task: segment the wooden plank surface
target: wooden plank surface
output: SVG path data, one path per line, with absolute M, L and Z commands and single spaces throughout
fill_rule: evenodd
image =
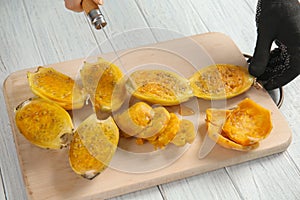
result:
M 197 156 L 204 137 L 206 132 L 205 127 L 205 110 L 210 107 L 214 106 L 214 102 L 203 100 L 199 100 L 199 104 L 201 105 L 199 130 L 197 138 L 188 150 L 180 157 L 175 156 L 176 160 L 172 160 L 172 164 L 152 172 L 144 171 L 138 174 L 133 169 L 132 173 L 127 173 L 128 169 L 125 165 L 129 165 L 133 162 L 135 166 L 141 166 L 142 169 L 155 163 L 148 163 L 130 158 L 117 157 L 122 160 L 115 160 L 116 165 L 107 169 L 98 177 L 92 181 L 88 181 L 74 174 L 68 164 L 67 153 L 66 149 L 58 151 L 44 150 L 31 145 L 18 131 L 15 125 L 14 118 L 14 109 L 23 101 L 29 98 L 33 95 L 29 88 L 26 76 L 28 70 L 33 71 L 37 68 L 32 68 L 27 70 L 18 71 L 10 75 L 6 81 L 4 87 L 4 92 L 6 99 L 8 111 L 12 126 L 22 171 L 29 197 L 33 199 L 55 199 L 68 198 L 72 199 L 93 198 L 107 198 L 142 189 L 213 170 L 284 151 L 290 143 L 291 137 L 291 132 L 288 127 L 287 123 L 266 91 L 253 88 L 238 97 L 227 100 L 226 105 L 227 108 L 233 107 L 244 98 L 249 97 L 272 112 L 273 129 L 269 137 L 260 143 L 260 147 L 255 150 L 247 152 L 240 152 L 232 150 L 227 150 L 217 145 L 214 148 L 205 158 L 199 160 Z M 202 45 L 217 63 L 223 63 L 236 64 L 240 66 L 245 66 L 246 64 L 244 57 L 235 45 L 230 38 L 218 33 L 195 35 L 191 39 Z M 202 59 L 198 59 L 194 66 L 183 65 L 171 55 L 167 54 L 162 54 L 160 50 L 156 55 L 155 60 L 163 62 L 167 61 L 168 66 L 189 77 L 195 72 L 194 67 L 200 66 L 204 67 L 208 65 Z M 173 52 L 184 52 L 191 57 L 198 58 L 201 52 L 195 51 L 188 43 L 189 39 L 182 38 L 150 46 L 156 49 L 166 48 Z M 126 63 L 128 68 L 136 67 L 136 63 L 148 64 L 150 56 L 154 56 L 154 50 L 147 54 L 142 52 L 123 59 L 121 63 Z M 52 65 L 48 65 L 48 67 L 53 67 L 62 72 L 70 75 L 78 73 L 78 67 L 83 61 L 80 59 L 74 61 L 59 63 Z M 170 151 L 179 151 L 180 155 L 181 149 L 170 149 Z M 228 50 L 225 54 L 222 49 L 226 46 Z M 159 155 L 168 150 L 161 151 Z M 152 162 L 149 157 L 147 162 Z M 103 55 L 104 59 L 108 56 Z M 234 190 L 231 191 L 236 194 Z
M 4 184 L 2 178 L 2 171 L 0 166 L 0 200 L 5 200 L 6 197 L 5 196 Z
M 82 13 L 76 13 L 66 10 L 63 5 L 63 1 L 27 1 L 16 0 L 12 1 L 3 1 L 0 8 L 0 12 L 5 16 L 0 19 L 0 45 L 0 82 L 3 83 L 4 79 L 12 72 L 34 66 L 48 64 L 85 57 L 90 52 L 89 45 L 99 45 L 106 41 L 104 35 L 92 29 Z M 258 159 L 245 164 L 228 167 L 223 170 L 189 178 L 173 183 L 160 185 L 159 190 L 155 187 L 150 190 L 133 193 L 115 199 L 130 199 L 134 198 L 151 199 L 160 195 L 167 199 L 177 199 L 177 193 L 184 198 L 178 191 L 181 187 L 190 192 L 189 197 L 195 199 L 206 197 L 206 199 L 224 199 L 224 190 L 237 191 L 241 199 L 269 199 L 265 194 L 271 193 L 275 196 L 284 197 L 283 199 L 297 199 L 299 189 L 293 185 L 299 185 L 300 163 L 299 109 L 300 105 L 297 91 L 300 86 L 300 79 L 299 78 L 284 87 L 285 98 L 284 103 L 280 110 L 288 122 L 293 133 L 292 142 L 288 149 L 285 153 L 274 156 L 270 156 L 266 159 Z M 231 36 L 244 53 L 252 53 L 256 37 L 254 20 L 257 0 L 230 1 L 214 0 L 190 0 L 186 2 L 170 1 L 152 1 L 132 0 L 124 1 L 106 0 L 102 10 L 109 22 L 109 34 L 117 35 L 127 29 L 156 27 L 190 35 L 217 30 Z M 2 173 L 6 189 L 6 198 L 11 199 L 25 199 L 25 192 L 16 155 L 7 113 L 1 111 L 0 124 L 1 128 L 0 141 Z M 156 31 L 146 37 L 153 38 L 154 42 L 163 41 L 177 37 L 179 34 L 171 34 L 167 31 Z M 144 42 L 141 36 L 135 44 L 135 39 L 130 39 L 126 37 L 121 38 L 125 40 L 119 48 L 138 46 Z M 231 182 L 221 180 L 220 185 L 202 183 L 210 183 L 210 179 L 220 172 L 225 180 L 231 179 Z M 273 166 L 267 170 L 269 176 L 254 171 L 262 170 L 261 166 L 269 167 L 268 162 L 274 162 Z M 4 101 L 3 94 L 0 93 L 0 109 L 5 111 L 6 107 Z M 203 194 L 190 188 L 200 188 Z M 242 173 L 245 171 L 253 171 L 254 173 Z M 160 13 L 153 10 L 154 5 Z M 268 179 L 269 184 L 267 188 L 265 184 Z M 222 190 L 222 186 L 226 183 L 226 187 Z M 256 180 L 248 183 L 246 180 Z
M 96 46 L 97 44 L 86 18 L 82 13 L 76 13 L 66 10 L 63 1 L 53 1 L 42 0 L 38 1 L 27 1 L 23 3 L 27 12 L 27 16 L 32 28 L 31 30 L 41 58 L 43 62 L 42 65 L 52 63 L 56 63 L 77 58 L 85 57 L 91 50 L 91 48 Z M 104 40 L 105 36 L 102 34 L 100 39 Z M 80 34 L 76 33 L 80 30 Z
M 228 1 L 217 0 L 209 2 L 209 0 L 199 1 L 191 0 L 192 4 L 194 8 L 196 8 L 198 16 L 201 16 L 201 19 L 205 24 L 209 31 L 223 32 L 233 39 L 235 41 L 242 52 L 252 55 L 254 48 L 255 43 L 254 43 L 256 35 L 255 20 L 253 13 L 248 4 L 244 1 L 226 0 Z M 231 7 L 230 11 L 226 8 Z M 230 24 L 230 26 L 227 25 Z
M 161 186 L 162 190 L 164 194 L 172 199 L 181 199 L 185 200 L 194 199 L 216 199 L 220 197 L 223 199 L 231 199 L 233 200 L 238 199 L 242 199 L 235 187 L 232 184 L 232 182 L 225 169 L 220 169 L 213 172 L 206 173 L 189 178 L 182 180 L 180 180 L 165 184 Z M 209 187 L 203 187 L 203 185 L 209 185 Z
M 104 28 L 113 45 L 116 50 L 126 49 L 151 44 L 157 42 L 155 39 L 153 34 L 135 1 L 127 1 L 123 3 L 117 0 L 111 0 L 106 2 L 102 9 L 105 16 L 109 24 Z M 105 53 L 113 51 L 108 41 L 104 41 L 98 36 L 102 32 L 98 30 L 93 30 L 94 33 L 97 40 L 100 44 L 100 47 Z
M 21 1 L 17 1 L 13 3 L 5 1 L 1 2 L 0 13 L 10 17 L 1 18 L 0 21 L 1 25 L 0 34 L 0 74 L 1 92 L 3 89 L 3 82 L 8 75 L 13 72 L 42 62 L 40 56 L 28 56 L 28 52 L 34 55 L 39 55 L 37 47 L 34 42 L 34 38 L 30 29 L 30 24 L 28 20 L 26 11 Z M 26 192 L 23 181 L 20 178 L 21 174 L 12 134 L 9 124 L 8 116 L 6 112 L 1 112 L 0 123 L 1 128 L 0 135 L 0 144 L 1 154 L 0 158 L 2 174 L 2 179 L 5 183 L 5 198 L 17 198 L 15 192 L 17 190 L 21 197 L 26 197 Z M 6 106 L 2 91 L 0 94 L 0 110 L 4 110 Z M 16 24 L 20 19 L 22 20 L 22 24 Z M 14 14 L 11 13 L 12 9 Z
M 192 35 L 199 33 L 207 32 L 208 31 L 201 19 L 197 17 L 197 13 L 189 1 L 182 2 L 178 0 L 170 0 L 162 1 L 156 0 L 152 1 L 140 0 L 136 0 L 137 4 L 150 27 L 158 28 L 159 29 L 153 32 L 158 41 L 163 41 L 182 37 Z

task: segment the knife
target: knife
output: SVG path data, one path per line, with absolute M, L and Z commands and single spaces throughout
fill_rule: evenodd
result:
M 89 18 L 92 24 L 97 29 L 101 29 L 107 25 L 107 22 L 106 22 L 104 17 L 99 7 L 94 1 L 90 0 L 83 0 L 81 4 L 82 4 L 83 10 L 84 10 L 86 14 Z
M 92 25 L 98 30 L 102 30 L 114 53 L 116 57 L 116 60 L 118 60 L 120 64 L 120 66 L 125 72 L 125 69 L 122 63 L 122 61 L 111 39 L 107 33 L 106 32 L 104 28 L 107 24 L 107 23 L 98 5 L 92 0 L 82 0 L 82 5 L 83 9 L 90 20 Z

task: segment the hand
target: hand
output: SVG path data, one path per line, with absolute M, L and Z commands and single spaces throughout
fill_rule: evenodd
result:
M 256 19 L 258 36 L 254 54 L 252 59 L 250 60 L 249 71 L 250 74 L 256 77 L 259 82 L 262 83 L 265 89 L 270 90 L 281 87 L 294 79 L 299 75 L 300 69 L 300 5 L 298 0 L 258 0 Z M 273 41 L 279 46 L 272 51 L 270 51 Z
M 83 9 L 81 4 L 82 0 L 65 0 L 65 7 L 70 10 L 77 12 L 82 12 L 83 10 Z M 93 0 L 96 4 L 101 5 L 103 4 L 103 0 Z

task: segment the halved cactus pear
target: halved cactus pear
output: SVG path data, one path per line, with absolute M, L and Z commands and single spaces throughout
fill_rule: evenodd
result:
M 59 149 L 68 145 L 70 141 L 73 131 L 73 124 L 69 113 L 57 104 L 40 98 L 35 98 L 27 100 L 22 103 L 16 108 L 15 119 L 17 127 L 22 135 L 29 141 L 33 144 L 38 146 L 42 148 L 55 149 Z
M 100 119 L 104 119 L 110 116 L 111 112 L 115 111 L 120 108 L 124 101 L 126 96 L 126 92 L 125 83 L 123 78 L 123 74 L 119 67 L 114 64 L 107 61 L 100 57 L 96 63 L 91 63 L 85 62 L 83 67 L 80 72 L 83 85 L 86 90 L 90 96 L 90 99 L 94 107 L 95 112 Z
M 246 67 L 244 67 L 228 64 L 215 64 L 217 65 L 212 65 L 201 69 L 197 72 L 192 75 L 189 79 L 191 86 L 196 97 L 211 100 L 224 99 L 228 99 L 234 97 L 243 93 L 249 89 L 253 85 L 254 79 L 248 72 Z
M 249 98 L 246 98 L 238 104 L 236 109 L 234 109 L 228 117 L 223 126 L 223 130 L 230 139 L 243 145 L 250 145 L 258 142 L 264 139 L 268 136 L 272 129 L 271 112 L 267 109 L 261 106 Z
M 82 122 L 78 127 L 75 132 L 74 137 L 70 145 L 69 156 L 69 161 L 72 169 L 76 173 L 88 179 L 92 179 L 95 177 L 107 168 L 117 148 L 118 143 L 119 139 L 119 130 L 111 116 L 105 120 L 98 120 L 96 114 L 92 114 Z
M 130 75 L 128 80 L 126 84 L 127 89 L 132 95 L 138 99 L 149 102 L 149 103 L 158 104 L 165 106 L 177 105 L 188 100 L 193 96 L 193 92 L 189 85 L 189 81 L 183 77 L 179 75 L 174 72 L 163 70 L 137 70 Z
M 54 102 L 58 104 L 67 110 L 78 109 L 83 107 L 86 99 L 86 95 L 82 87 L 81 87 L 70 77 L 64 74 L 57 71 L 53 68 L 48 68 L 40 66 L 38 67 L 36 72 L 27 72 L 27 76 L 30 88 L 34 94 L 40 97 Z

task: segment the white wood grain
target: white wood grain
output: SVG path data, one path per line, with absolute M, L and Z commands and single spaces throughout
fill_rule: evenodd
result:
M 259 0 L 244 0 L 249 6 L 251 10 L 255 13 L 256 12 L 256 8 L 258 1 Z
M 300 192 L 299 175 L 299 171 L 296 166 L 290 163 L 287 158 L 287 152 L 284 152 L 256 160 L 252 161 L 239 165 L 228 168 L 227 169 L 230 175 L 238 187 L 239 191 L 243 196 L 244 199 L 255 199 L 259 200 L 276 199 L 295 199 L 299 198 Z
M 241 198 L 236 190 L 233 186 L 229 177 L 224 169 L 220 169 L 213 172 L 211 172 L 200 175 L 185 179 L 169 183 L 160 186 L 163 194 L 167 199 L 178 199 L 182 200 L 199 199 L 229 199 L 233 200 Z
M 300 147 L 300 111 L 299 91 L 300 85 L 300 77 L 297 77 L 297 78 L 284 87 L 284 102 L 280 110 L 289 122 L 289 125 L 293 132 L 293 139 L 291 144 L 289 148 L 288 149 L 288 155 L 287 155 L 291 163 L 293 163 L 297 166 L 298 174 L 298 178 L 299 180 L 300 170 L 300 155 L 299 151 Z
M 13 2 L 15 3 L 5 1 L 1 3 L 0 13 L 7 17 L 1 17 L 0 20 L 1 27 L 0 32 L 0 45 L 1 43 L 0 53 L 1 57 L 0 57 L 2 65 L 0 69 L 2 81 L 9 73 L 23 68 L 30 67 L 33 65 L 42 63 L 39 53 L 38 46 L 33 42 L 35 39 L 31 29 L 30 23 L 28 19 L 28 16 L 21 0 L 17 0 Z
M 104 28 L 114 47 L 117 50 L 132 48 L 154 43 L 157 42 L 156 41 L 143 16 L 135 2 L 136 1 L 130 0 L 125 2 L 121 2 L 118 0 L 111 0 L 106 2 L 102 9 L 106 19 L 107 19 L 108 25 Z M 98 42 L 101 43 L 100 48 L 105 52 L 111 52 L 112 50 L 109 42 L 101 40 L 102 39 L 97 36 L 102 34 L 100 31 L 93 30 Z
M 38 47 L 41 59 L 43 60 L 43 65 L 65 61 L 84 57 L 90 53 L 91 48 L 96 46 L 97 44 L 89 26 L 86 16 L 82 13 L 77 13 L 67 10 L 64 6 L 64 1 L 53 1 L 41 0 L 39 1 L 24 1 L 25 6 L 34 37 L 34 41 Z
M 201 33 L 207 32 L 208 30 L 204 23 L 195 10 L 189 1 L 184 2 L 177 0 L 167 0 L 163 1 L 155 0 L 151 1 L 143 0 L 136 0 L 137 3 L 146 20 L 150 27 L 156 27 L 160 29 L 154 32 L 155 36 L 158 41 L 163 41 L 196 34 Z
M 0 109 L 5 112 L 1 112 L 0 126 L 1 128 L 0 140 L 1 152 L 0 160 L 1 166 L 2 180 L 6 183 L 4 184 L 5 188 L 7 199 L 14 199 L 17 191 L 18 191 L 18 195 L 26 197 L 27 196 L 22 178 L 22 174 L 21 173 L 15 146 L 11 128 L 9 122 L 4 101 L 3 95 L 1 92 L 0 97 Z M 1 85 L 1 91 L 2 89 L 2 83 Z M 0 66 L 1 68 L 1 63 Z
M 206 0 L 199 1 L 195 0 L 191 0 L 192 4 L 205 25 L 209 31 L 223 32 L 229 36 L 234 40 L 241 51 L 245 53 L 252 54 L 254 49 L 256 38 L 255 18 L 253 11 L 245 1 L 241 1 L 229 0 L 225 1 L 219 0 L 212 0 L 214 1 Z
M 158 193 L 158 189 L 157 187 L 154 187 L 140 191 L 134 192 L 128 194 L 122 195 L 118 197 L 112 198 L 109 200 L 128 200 L 126 199 L 135 200 L 163 200 L 163 198 L 160 193 L 159 191 Z
M 0 166 L 0 200 L 5 200 L 6 199 L 5 195 L 6 197 L 5 193 L 3 180 L 2 175 L 2 171 Z
M 0 42 L 1 46 L 0 51 L 0 82 L 1 86 L 0 103 L 0 108 L 1 112 L 0 123 L 1 131 L 0 138 L 1 154 L 0 158 L 2 174 L 7 198 L 10 199 L 16 199 L 16 190 L 19 196 L 26 198 L 26 194 L 18 162 L 16 151 L 6 110 L 4 98 L 2 92 L 2 85 L 4 80 L 10 73 L 36 64 L 41 63 L 41 58 L 34 55 L 39 55 L 38 49 L 34 42 L 34 37 L 30 28 L 30 24 L 28 20 L 26 11 L 21 1 L 14 1 L 14 3 L 5 1 L 1 3 L 0 11 L 5 17 L 0 18 L 1 29 L 0 30 Z
M 198 0 L 192 0 L 184 2 L 178 0 L 162 1 L 156 1 L 136 0 L 147 21 L 150 26 L 163 28 L 169 30 L 169 34 L 166 34 L 162 31 L 156 33 L 155 35 L 160 41 L 176 37 L 191 35 L 208 31 L 213 32 L 221 32 L 226 34 L 236 41 L 239 48 L 245 53 L 252 54 L 255 44 L 256 30 L 253 25 L 255 24 L 253 12 L 249 4 L 243 1 L 239 1 L 237 6 L 237 2 L 233 0 L 228 1 L 214 0 L 215 1 L 207 0 L 196 1 Z

